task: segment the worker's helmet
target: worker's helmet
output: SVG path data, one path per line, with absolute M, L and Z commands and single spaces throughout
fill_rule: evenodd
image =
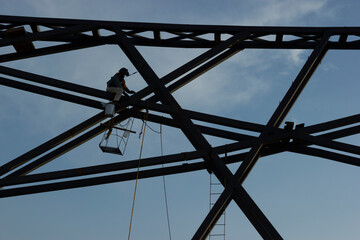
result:
M 127 69 L 125 68 L 121 68 L 119 71 L 119 73 L 124 75 L 125 76 L 129 76 L 129 73 Z

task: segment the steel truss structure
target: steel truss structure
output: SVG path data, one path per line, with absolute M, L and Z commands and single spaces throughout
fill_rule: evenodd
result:
M 146 82 L 148 86 L 122 102 L 117 106 L 115 123 L 120 122 L 130 117 L 141 118 L 145 115 L 140 109 L 148 108 L 151 112 L 147 120 L 180 129 L 195 149 L 194 151 L 143 159 L 140 174 L 140 179 L 206 169 L 214 174 L 224 186 L 224 190 L 192 238 L 204 240 L 230 202 L 234 200 L 261 236 L 265 239 L 282 239 L 282 237 L 245 190 L 242 185 L 251 171 L 255 163 L 262 157 L 286 151 L 320 157 L 360 167 L 360 147 L 338 141 L 337 139 L 360 133 L 360 113 L 315 125 L 280 128 L 282 123 L 328 50 L 337 49 L 360 49 L 360 27 L 336 27 L 330 28 L 320 27 L 249 27 L 164 24 L 40 18 L 9 16 L 0 16 L 0 48 L 5 49 L 13 46 L 15 50 L 0 54 L 0 62 L 5 63 L 17 60 L 110 44 L 119 46 Z M 136 178 L 137 160 L 35 174 L 31 172 L 91 139 L 106 130 L 107 121 L 101 101 L 92 99 L 111 100 L 112 95 L 104 91 L 3 66 L 0 66 L 0 84 L 6 86 L 31 92 L 98 109 L 99 113 L 35 148 L 7 162 L 0 167 L 0 186 L 5 188 L 0 190 L 1 198 L 132 180 Z M 275 111 L 265 125 L 217 116 L 183 109 L 171 94 L 183 86 L 240 51 L 250 48 L 273 49 L 311 49 L 312 52 Z M 147 46 L 185 48 L 204 48 L 205 52 L 161 78 L 160 79 L 138 51 L 135 46 Z M 210 135 L 232 140 L 231 144 L 212 147 L 203 135 Z M 224 126 L 254 132 L 254 136 L 224 130 L 220 128 Z M 226 164 L 235 162 L 242 162 L 235 174 L 230 171 Z M 16 78 L 49 86 L 49 88 L 39 86 L 12 79 Z M 194 120 L 219 126 L 219 128 L 195 124 Z M 162 117 L 157 113 L 165 113 L 172 117 Z M 242 154 L 234 153 L 240 150 L 247 150 Z M 162 168 L 161 164 L 173 164 Z

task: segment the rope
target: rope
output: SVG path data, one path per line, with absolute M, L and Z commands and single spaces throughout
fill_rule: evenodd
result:
M 166 208 L 167 220 L 168 225 L 169 239 L 171 240 L 171 232 L 170 223 L 168 207 L 167 195 L 166 186 L 165 176 L 163 174 L 163 181 L 164 195 Z M 162 124 L 160 124 L 160 136 L 161 152 L 161 156 L 163 156 L 163 148 L 162 131 Z M 162 164 L 163 169 L 164 168 L 164 164 Z
M 140 131 L 139 138 L 143 132 L 142 139 L 142 141 L 140 151 L 138 163 L 138 167 L 137 172 L 135 185 L 133 201 L 131 215 L 130 224 L 129 229 L 128 240 L 130 240 L 131 230 L 132 226 L 132 222 L 134 210 L 136 195 L 138 181 L 139 175 L 140 166 L 140 162 L 142 155 L 143 146 L 144 142 L 146 128 L 148 113 L 148 108 L 147 106 L 145 117 L 144 115 L 143 123 L 141 129 L 141 133 Z
M 141 130 L 139 134 L 139 138 L 140 140 L 142 134 L 142 140 L 139 157 L 137 173 L 135 185 L 133 201 L 131 215 L 130 224 L 129 229 L 128 240 L 130 240 L 132 224 L 134 210 L 135 204 L 136 194 L 139 176 L 140 165 L 140 161 L 142 156 L 142 152 L 143 148 L 146 129 L 146 127 L 147 127 L 154 132 L 159 134 L 160 136 L 161 152 L 161 156 L 163 156 L 163 149 L 162 128 L 162 124 L 160 124 L 160 129 L 161 130 L 157 131 L 150 127 L 147 123 L 148 120 L 149 106 L 147 106 L 146 112 L 144 116 L 143 123 L 141 127 Z M 165 203 L 166 207 L 167 221 L 168 226 L 169 238 L 171 240 L 171 234 L 170 219 L 169 215 L 168 204 L 166 186 L 165 176 L 163 176 L 163 184 Z M 164 164 L 162 164 L 163 169 L 164 168 Z

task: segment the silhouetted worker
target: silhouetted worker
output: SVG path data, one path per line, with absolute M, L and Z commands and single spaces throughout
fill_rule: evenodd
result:
M 115 101 L 119 101 L 125 89 L 126 94 L 127 93 L 134 94 L 135 92 L 136 91 L 129 90 L 127 86 L 126 85 L 124 78 L 125 76 L 129 76 L 129 73 L 127 69 L 125 68 L 121 68 L 107 83 L 107 87 L 106 91 L 112 93 L 116 94 L 115 95 L 113 100 Z

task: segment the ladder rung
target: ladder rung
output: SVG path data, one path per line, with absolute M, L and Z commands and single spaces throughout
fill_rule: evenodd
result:
M 210 231 L 209 238 L 209 240 L 214 238 L 215 239 L 225 239 L 225 217 L 226 219 L 225 210 L 219 217 L 218 221 L 215 225 L 214 223 L 214 228 L 216 227 L 216 229 L 212 229 L 215 232 Z M 217 203 L 215 202 L 211 202 L 215 200 L 216 202 L 216 198 L 222 194 L 222 192 L 218 192 L 218 191 L 222 191 L 221 186 L 222 188 L 222 184 L 216 179 L 214 179 L 210 178 L 210 208 L 211 208 Z

